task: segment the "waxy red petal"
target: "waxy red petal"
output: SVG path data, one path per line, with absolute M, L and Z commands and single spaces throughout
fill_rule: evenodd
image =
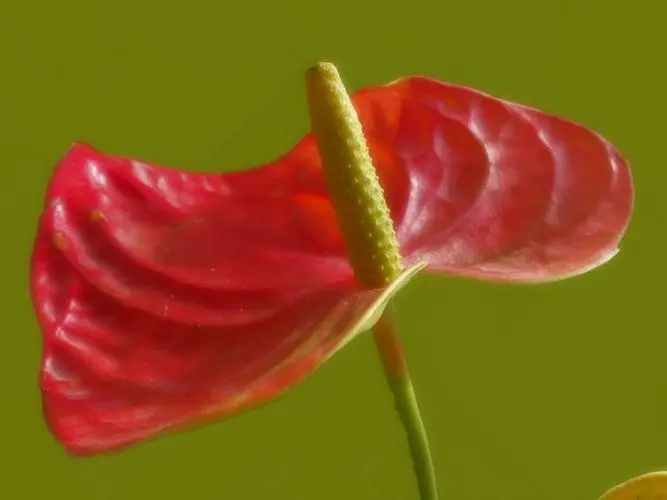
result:
M 263 168 L 222 175 L 186 173 L 129 159 L 105 156 L 85 144 L 75 144 L 58 166 L 47 194 L 47 221 L 58 226 L 52 229 L 59 238 L 76 240 L 77 236 L 99 240 L 99 251 L 121 254 L 141 268 L 187 283 L 218 290 L 267 289 L 314 286 L 350 281 L 352 276 L 340 238 L 323 242 L 320 232 L 332 228 L 337 231 L 333 210 L 320 210 L 315 221 L 312 214 L 313 204 L 331 205 L 325 194 L 322 178 L 303 168 L 298 154 L 290 154 L 276 163 Z M 131 270 L 116 270 L 129 278 L 139 271 L 136 267 Z M 305 140 L 301 150 L 309 150 Z M 296 265 L 303 273 L 294 273 Z
M 632 213 L 633 187 L 628 164 L 611 144 L 595 133 L 577 124 L 470 89 L 420 77 L 404 78 L 382 88 L 363 90 L 354 97 L 367 133 L 386 149 L 394 150 L 400 170 L 407 172 L 410 182 L 404 188 L 409 202 L 396 221 L 403 254 L 408 262 L 426 260 L 431 271 L 498 281 L 535 282 L 556 280 L 584 272 L 607 261 L 616 253 Z
M 396 289 L 363 291 L 354 279 L 324 182 L 315 142 L 310 133 L 292 151 L 269 165 L 229 174 L 186 173 L 126 158 L 107 156 L 84 144 L 76 144 L 59 163 L 49 186 L 32 262 L 33 298 L 44 337 L 42 385 L 46 418 L 55 434 L 71 453 L 90 454 L 118 448 L 201 419 L 230 414 L 274 398 L 309 374 L 350 338 L 366 328 Z M 464 88 L 415 77 L 359 92 L 354 98 L 393 216 L 406 266 L 426 260 L 431 271 L 502 281 L 546 281 L 580 273 L 603 262 L 614 254 L 631 215 L 633 190 L 628 165 L 609 143 L 581 126 Z
M 40 323 L 45 333 L 41 381 L 46 419 L 53 432 L 72 454 L 87 455 L 119 449 L 169 430 L 232 414 L 274 399 L 311 373 L 347 342 L 373 325 L 391 297 L 423 266 L 412 268 L 387 289 L 364 291 L 351 282 L 339 287 L 311 289 L 307 295 L 301 294 L 274 306 L 267 317 L 244 316 L 245 320 L 219 321 L 209 325 L 196 323 L 195 317 L 172 312 L 170 304 L 161 309 L 156 301 L 146 308 L 141 284 L 121 302 L 109 288 L 99 287 L 88 267 L 78 267 L 80 249 L 58 243 L 59 251 L 53 251 L 53 233 L 45 226 L 36 243 L 33 272 L 33 295 Z M 224 299 L 220 299 L 221 310 L 229 309 Z M 100 274 L 114 274 L 107 269 Z

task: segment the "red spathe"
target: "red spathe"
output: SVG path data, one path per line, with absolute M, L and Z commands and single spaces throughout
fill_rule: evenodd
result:
M 359 331 L 360 322 L 388 295 L 386 290 L 363 290 L 352 274 L 327 192 L 314 139 L 309 134 L 289 153 L 273 163 L 242 172 L 223 174 L 194 174 L 107 155 L 77 143 L 57 165 L 49 186 L 32 259 L 32 295 L 45 341 L 41 382 L 46 417 L 52 431 L 71 453 L 85 455 L 117 449 L 177 427 L 230 414 L 272 399 L 305 377 Z M 406 267 L 426 261 L 426 271 L 506 282 L 547 282 L 579 274 L 602 264 L 615 254 L 632 213 L 633 189 L 628 164 L 607 141 L 582 126 L 466 88 L 417 77 L 359 91 L 354 98 L 393 217 Z

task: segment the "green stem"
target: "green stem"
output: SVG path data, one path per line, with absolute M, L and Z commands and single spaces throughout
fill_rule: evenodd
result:
M 412 383 L 394 318 L 393 308 L 390 304 L 378 322 L 373 329 L 373 337 L 381 359 L 387 380 L 394 397 L 396 408 L 406 433 L 421 500 L 438 500 L 436 477 L 426 431 L 422 420 L 417 400 Z

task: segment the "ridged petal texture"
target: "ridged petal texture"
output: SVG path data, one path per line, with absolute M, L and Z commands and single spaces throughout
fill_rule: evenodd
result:
M 33 299 L 44 338 L 41 384 L 47 423 L 71 454 L 86 455 L 119 449 L 169 430 L 225 416 L 274 399 L 313 371 L 349 340 L 372 326 L 391 297 L 426 263 L 426 271 L 507 282 L 536 282 L 560 279 L 587 271 L 614 256 L 632 212 L 633 190 L 628 164 L 602 137 L 576 124 L 469 89 L 414 76 L 384 86 L 362 90 L 353 96 L 394 218 L 406 270 L 398 281 L 383 290 L 364 290 L 353 277 L 324 182 L 314 138 L 309 134 L 283 158 L 264 166 L 227 174 L 188 173 L 127 158 L 108 156 L 84 144 L 75 144 L 58 164 L 49 185 L 34 250 L 31 275 Z

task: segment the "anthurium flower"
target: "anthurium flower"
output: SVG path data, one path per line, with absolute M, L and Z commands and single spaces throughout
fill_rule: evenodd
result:
M 288 153 L 272 163 L 242 171 L 220 174 L 193 173 L 108 154 L 77 142 L 58 163 L 49 184 L 32 259 L 32 294 L 44 340 L 41 382 L 46 420 L 55 435 L 72 454 L 87 455 L 118 449 L 170 430 L 229 415 L 273 399 L 313 372 L 348 341 L 374 326 L 390 298 L 418 271 L 513 283 L 548 282 L 580 274 L 614 257 L 632 212 L 633 187 L 627 162 L 609 142 L 581 125 L 468 88 L 421 77 L 407 77 L 386 85 L 360 90 L 353 98 L 390 211 L 400 249 L 404 274 L 388 286 L 368 287 L 353 273 L 326 183 L 315 137 L 309 133 Z

